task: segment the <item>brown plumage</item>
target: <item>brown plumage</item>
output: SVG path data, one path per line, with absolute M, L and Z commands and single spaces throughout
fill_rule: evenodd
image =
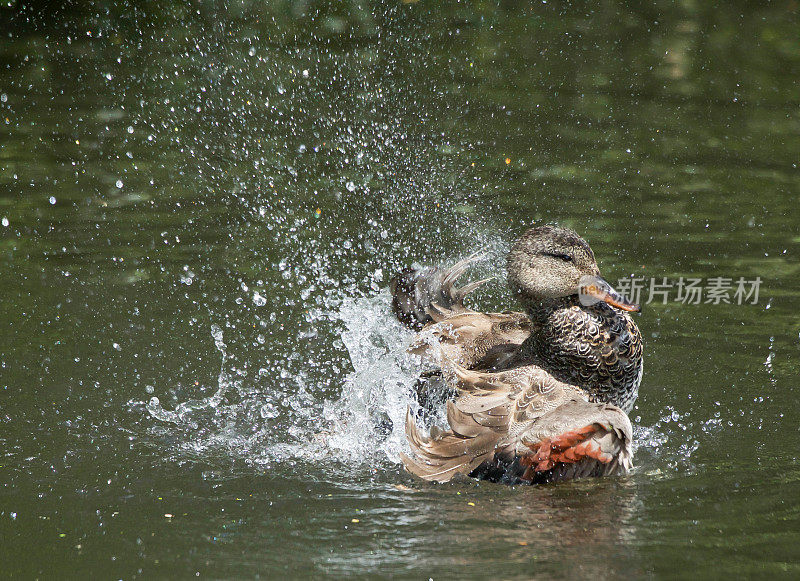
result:
M 454 285 L 473 258 L 444 271 L 430 269 L 410 277 L 407 271 L 402 293 L 395 291 L 402 286 L 393 283 L 396 310 L 422 329 L 409 349 L 439 364 L 445 380 L 455 391 L 455 397 L 446 402 L 449 431 L 433 430 L 425 437 L 409 412 L 405 429 L 413 455 L 402 457 L 407 469 L 423 479 L 444 482 L 460 474 L 509 483 L 533 483 L 627 472 L 632 467 L 630 422 L 625 412 L 633 406 L 641 377 L 642 362 L 641 335 L 626 310 L 637 310 L 599 277 L 599 270 L 589 245 L 571 230 L 548 226 L 527 230 L 509 253 L 509 284 L 528 312 L 480 313 L 463 306 L 463 298 L 485 280 L 457 290 Z M 583 305 L 577 291 L 586 275 L 598 280 L 591 293 L 602 301 Z
M 599 476 L 631 469 L 631 426 L 626 414 L 616 406 L 588 401 L 580 388 L 558 381 L 538 366 L 527 366 L 501 372 L 485 372 L 471 371 L 445 359 L 445 374 L 455 385 L 459 395 L 447 403 L 447 418 L 451 430 L 441 432 L 433 431 L 430 437 L 423 436 L 409 413 L 406 428 L 408 438 L 414 457 L 404 456 L 403 461 L 409 471 L 426 480 L 446 482 L 456 474 L 465 474 L 512 483 L 528 483 L 561 480 L 584 476 Z

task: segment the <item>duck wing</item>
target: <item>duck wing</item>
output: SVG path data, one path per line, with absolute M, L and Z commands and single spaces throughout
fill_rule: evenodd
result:
M 414 353 L 430 356 L 435 360 L 441 345 L 446 356 L 468 368 L 499 369 L 518 352 L 520 344 L 530 335 L 531 323 L 527 316 L 520 312 L 481 313 L 464 306 L 465 297 L 490 279 L 471 282 L 462 287 L 455 287 L 458 280 L 472 264 L 484 257 L 479 254 L 475 254 L 446 269 L 426 268 L 404 270 L 393 278 L 390 284 L 393 308 L 399 320 L 411 328 L 423 331 L 415 339 L 410 349 Z
M 406 268 L 391 279 L 390 286 L 393 309 L 400 322 L 413 329 L 419 330 L 426 324 L 437 319 L 428 311 L 434 306 L 445 311 L 456 313 L 466 311 L 463 301 L 468 294 L 491 279 L 486 279 L 472 282 L 458 289 L 455 284 L 471 264 L 483 258 L 483 254 L 474 254 L 446 269 L 432 268 Z
M 444 309 L 436 305 L 428 309 L 435 322 L 427 325 L 416 337 L 409 348 L 410 352 L 437 361 L 442 356 L 469 369 L 495 370 L 504 368 L 509 361 L 517 354 L 521 345 L 530 334 L 532 329 L 530 319 L 523 313 L 514 312 L 496 313 L 481 313 L 465 308 L 459 312 Z
M 503 372 L 491 373 L 469 370 L 449 360 L 443 370 L 458 390 L 457 399 L 448 402 L 447 413 L 450 429 L 442 432 L 435 430 L 428 436 L 421 434 L 411 415 L 407 416 L 406 429 L 413 456 L 402 455 L 406 470 L 426 480 L 444 483 L 459 474 L 512 483 L 531 483 L 626 472 L 631 468 L 631 426 L 626 414 L 614 406 L 589 402 L 580 388 L 559 381 L 537 366 L 526 366 Z

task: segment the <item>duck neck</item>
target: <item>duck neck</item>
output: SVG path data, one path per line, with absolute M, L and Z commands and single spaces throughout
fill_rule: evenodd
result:
M 559 315 L 566 312 L 578 303 L 571 297 L 565 297 L 553 299 L 533 300 L 526 297 L 519 297 L 532 324 L 533 330 L 529 337 L 523 342 L 522 351 L 527 360 L 532 360 L 549 371 L 558 370 L 561 366 L 564 353 L 559 347 L 568 339 L 568 329 L 559 329 L 555 323 L 559 319 Z
M 537 300 L 527 299 L 522 299 L 523 305 L 528 315 L 532 322 L 544 324 L 549 320 L 554 312 L 580 305 L 577 294 L 569 296 L 549 299 L 541 299 Z

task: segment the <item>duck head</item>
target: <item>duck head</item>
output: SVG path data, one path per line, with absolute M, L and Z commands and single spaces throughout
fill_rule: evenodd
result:
M 511 248 L 507 258 L 508 280 L 510 288 L 525 304 L 557 301 L 568 297 L 579 296 L 582 304 L 587 305 L 601 301 L 625 311 L 640 311 L 640 306 L 625 299 L 606 281 L 602 278 L 593 252 L 587 242 L 571 229 L 547 225 L 531 228 L 524 233 Z

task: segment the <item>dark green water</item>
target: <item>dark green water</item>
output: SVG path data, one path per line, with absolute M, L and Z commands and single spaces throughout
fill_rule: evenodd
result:
M 800 342 L 800 21 L 796 2 L 708 4 L 690 2 L 637 9 L 626 3 L 512 3 L 204 2 L 99 2 L 68 8 L 17 1 L 0 16 L 0 577 L 55 578 L 390 576 L 416 578 L 761 577 L 800 576 L 800 411 L 796 405 Z M 397 461 L 414 369 L 402 352 L 410 336 L 390 319 L 385 289 L 392 272 L 414 261 L 451 263 L 482 247 L 492 254 L 472 275 L 502 274 L 504 251 L 526 225 L 546 220 L 572 226 L 591 242 L 606 277 L 761 279 L 757 304 L 686 304 L 656 299 L 637 320 L 646 340 L 645 372 L 634 420 L 637 468 L 630 477 L 530 488 L 467 483 L 431 486 L 406 476 Z M 500 277 L 475 303 L 492 308 L 510 307 Z M 396 427 L 384 440 L 373 427 L 389 417 Z

